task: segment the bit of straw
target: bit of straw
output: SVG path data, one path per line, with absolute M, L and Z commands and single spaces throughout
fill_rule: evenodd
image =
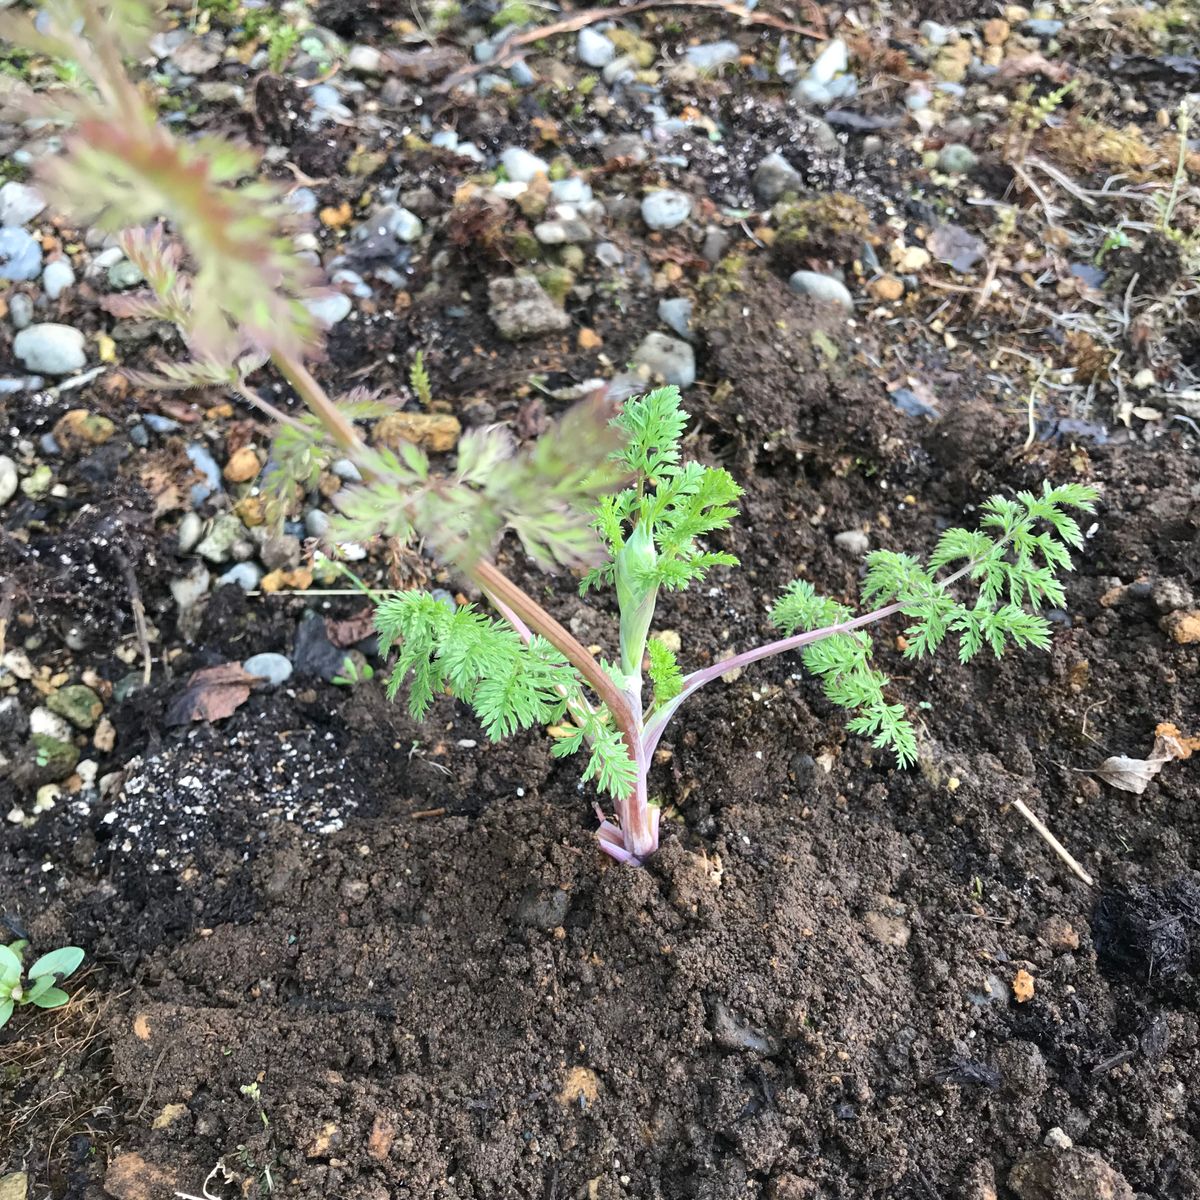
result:
M 1094 886 L 1094 880 L 1075 858 L 1062 844 L 1048 828 L 1028 807 L 1024 802 L 1019 799 L 1012 801 L 1012 805 L 1029 823 L 1079 879 L 1089 886 Z

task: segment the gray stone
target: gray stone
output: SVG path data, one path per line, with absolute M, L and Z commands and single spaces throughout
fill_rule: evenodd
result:
M 86 365 L 85 338 L 81 331 L 71 326 L 54 323 L 43 323 L 29 326 L 18 333 L 13 342 L 13 349 L 28 371 L 42 374 L 60 376 L 79 370 Z
M 494 279 L 489 286 L 489 315 L 500 333 L 507 340 L 523 340 L 565 330 L 570 326 L 570 319 L 564 310 L 557 305 L 532 276 L 520 275 L 515 277 Z
M 833 540 L 836 546 L 851 557 L 861 557 L 867 553 L 870 547 L 869 535 L 860 530 L 848 530 L 836 534 Z
M 689 47 L 685 52 L 685 62 L 701 71 L 714 69 L 720 66 L 737 60 L 741 52 L 737 43 L 732 41 L 721 41 Z
M 340 292 L 329 292 L 323 295 L 308 298 L 304 302 L 310 313 L 326 328 L 331 328 L 349 316 L 352 309 L 352 302 L 350 297 Z
M 172 580 L 169 585 L 173 598 L 180 609 L 185 611 L 192 608 L 208 591 L 211 580 L 210 573 L 203 563 L 197 562 L 186 576 Z
M 595 248 L 595 257 L 602 265 L 612 268 L 619 268 L 624 263 L 624 252 L 614 243 L 605 241 L 598 244 Z
M 634 80 L 637 66 L 636 60 L 632 54 L 625 54 L 615 59 L 602 70 L 602 77 L 604 82 L 611 85 L 619 82 L 624 83 Z
M 938 47 L 946 45 L 953 32 L 950 28 L 931 20 L 926 20 L 919 25 L 919 33 L 930 45 Z
M 17 282 L 31 280 L 38 276 L 42 268 L 43 254 L 39 242 L 21 227 L 5 227 L 0 229 L 0 279 Z
M 382 229 L 384 233 L 389 233 L 401 242 L 410 243 L 420 239 L 424 229 L 422 221 L 415 213 L 401 206 L 388 206 L 368 223 L 369 229 Z
M 542 221 L 534 227 L 534 235 L 542 245 L 578 244 L 590 241 L 593 235 L 586 223 L 576 218 Z
M 16 492 L 19 484 L 19 475 L 15 464 L 12 459 L 7 456 L 0 456 L 0 507 L 4 506 Z
M 42 287 L 47 297 L 52 301 L 56 301 L 66 289 L 74 285 L 76 278 L 70 263 L 65 259 L 56 259 L 45 267 L 42 276 Z
M 577 43 L 577 56 L 584 65 L 594 69 L 601 69 L 611 63 L 616 56 L 616 48 L 612 42 L 601 33 L 593 29 L 586 27 L 579 32 Z
M 636 365 L 648 368 L 652 375 L 660 377 L 668 384 L 673 384 L 685 390 L 695 382 L 695 362 L 693 349 L 688 343 L 657 332 L 649 333 L 633 354 L 632 361 Z
M 294 671 L 291 660 L 282 654 L 271 652 L 263 652 L 250 657 L 242 663 L 242 669 L 249 674 L 261 677 L 264 681 L 263 686 L 270 688 L 278 687 L 288 681 Z
M 31 735 L 36 736 L 40 735 L 54 738 L 61 741 L 68 742 L 72 739 L 72 732 L 69 722 L 63 717 L 44 706 L 38 706 L 31 709 L 29 725 Z
M 31 297 L 23 292 L 15 292 L 9 298 L 9 317 L 15 330 L 25 329 L 32 323 L 34 314 L 34 303 Z
M 185 452 L 194 467 L 203 477 L 203 482 L 194 484 L 190 493 L 193 504 L 201 504 L 214 492 L 220 492 L 223 486 L 221 470 L 210 451 L 201 444 L 196 443 L 186 447 Z
M 1160 613 L 1169 613 L 1182 610 L 1189 610 L 1195 607 L 1195 595 L 1181 578 L 1163 578 L 1154 583 L 1151 592 L 1151 599 Z
M 321 538 L 327 534 L 330 524 L 330 520 L 327 514 L 319 509 L 312 509 L 305 516 L 304 526 L 307 533 L 310 537 Z
M 362 482 L 362 473 L 352 460 L 345 458 L 340 458 L 333 461 L 330 465 L 331 472 L 340 479 L 346 482 Z
M 347 56 L 346 63 L 348 69 L 365 74 L 380 74 L 383 64 L 383 55 L 377 48 L 362 44 L 352 46 Z
M 951 143 L 942 148 L 937 159 L 937 165 L 940 170 L 948 174 L 967 174 L 978 165 L 978 157 L 970 148 L 961 143 Z
M 569 909 L 570 899 L 569 894 L 561 889 L 553 889 L 545 894 L 535 885 L 531 885 L 522 896 L 517 908 L 517 919 L 520 924 L 543 930 L 551 930 L 563 924 Z
M 678 297 L 659 300 L 657 308 L 659 319 L 670 328 L 684 338 L 690 340 L 693 336 L 691 325 L 691 321 L 693 310 L 693 301 L 683 297 Z
M 1031 18 L 1021 22 L 1019 27 L 1021 31 L 1042 40 L 1048 40 L 1057 36 L 1064 28 L 1063 20 L 1040 18 Z
M 594 198 L 593 190 L 587 182 L 576 175 L 565 179 L 558 180 L 551 184 L 550 195 L 554 203 L 576 205 L 585 204 Z
M 221 563 L 228 561 L 233 555 L 234 545 L 244 539 L 246 531 L 240 520 L 231 513 L 224 513 L 215 518 L 205 537 L 196 547 L 197 554 L 210 562 Z
M 330 681 L 341 672 L 348 651 L 334 646 L 329 640 L 323 618 L 310 611 L 300 623 L 296 632 L 292 660 L 296 672 L 301 675 L 315 676 Z
M 817 272 L 801 270 L 795 272 L 789 279 L 789 287 L 798 294 L 806 296 L 818 302 L 842 307 L 847 313 L 852 313 L 854 306 L 853 298 L 846 286 L 834 277 Z
M 180 554 L 187 554 L 197 545 L 203 532 L 203 522 L 199 515 L 192 511 L 188 511 L 182 518 L 176 532 L 177 549 Z
M 500 161 L 509 179 L 518 182 L 530 182 L 539 174 L 549 175 L 549 165 L 542 159 L 522 148 L 510 146 L 501 153 Z
M 115 290 L 125 290 L 139 285 L 144 281 L 144 277 L 139 267 L 129 259 L 123 258 L 108 268 L 106 275 L 109 286 Z
M 799 173 L 781 153 L 773 152 L 765 157 L 756 168 L 753 180 L 754 191 L 759 200 L 768 205 L 773 204 L 788 191 L 797 192 L 802 188 L 803 182 Z
M 0 187 L 0 225 L 7 227 L 24 225 L 36 218 L 46 208 L 46 200 L 35 187 L 16 181 L 9 181 Z
M 236 585 L 247 591 L 251 591 L 257 588 L 262 578 L 263 573 L 261 568 L 256 564 L 251 562 L 239 562 L 221 575 L 217 581 L 219 586 Z
M 647 226 L 653 230 L 665 230 L 677 227 L 687 220 L 692 210 L 692 198 L 685 194 L 671 189 L 665 189 L 651 193 L 644 197 L 641 203 L 641 211 L 643 219 Z
M 849 62 L 847 46 L 842 39 L 836 38 L 829 42 L 809 69 L 806 77 L 816 84 L 828 84 L 839 74 L 847 70 Z
M 268 537 L 263 541 L 260 551 L 260 559 L 268 570 L 290 569 L 299 563 L 301 552 L 301 543 L 298 537 L 286 533 Z

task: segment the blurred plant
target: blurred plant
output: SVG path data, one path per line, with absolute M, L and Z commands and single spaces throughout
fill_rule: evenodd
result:
M 338 686 L 353 687 L 373 679 L 375 674 L 374 668 L 370 664 L 365 662 L 360 665 L 353 656 L 347 654 L 342 663 L 340 673 L 332 678 L 331 682 Z
M 423 350 L 417 350 L 410 372 L 410 383 L 422 407 L 427 409 L 431 406 L 433 398 L 430 378 L 424 362 Z

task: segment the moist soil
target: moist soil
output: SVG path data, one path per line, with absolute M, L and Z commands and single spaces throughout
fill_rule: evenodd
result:
M 89 967 L 59 1014 L 21 1012 L 0 1035 L 0 1171 L 25 1169 L 36 1197 L 242 1196 L 723 1200 L 985 1200 L 996 1196 L 1200 1198 L 1200 1118 L 1192 1084 L 1200 1073 L 1200 791 L 1192 762 L 1170 762 L 1141 796 L 1107 787 L 1093 773 L 1108 754 L 1147 754 L 1159 722 L 1200 731 L 1198 649 L 1164 633 L 1155 585 L 1200 583 L 1200 491 L 1194 438 L 1183 422 L 1097 438 L 1086 423 L 1043 422 L 1028 446 L 1023 399 L 997 397 L 985 355 L 950 360 L 920 322 L 854 324 L 789 292 L 778 272 L 757 259 L 723 275 L 697 308 L 699 385 L 689 395 L 691 453 L 730 468 L 746 489 L 743 518 L 714 541 L 745 564 L 662 602 L 656 627 L 678 632 L 687 669 L 769 638 L 768 603 L 795 577 L 852 600 L 861 566 L 832 536 L 862 529 L 875 547 L 920 551 L 988 494 L 1080 477 L 1104 492 L 1047 653 L 912 665 L 896 649 L 897 625 L 880 632 L 877 656 L 920 727 L 921 766 L 903 772 L 857 737 L 792 659 L 772 659 L 702 692 L 670 729 L 650 782 L 664 810 L 664 847 L 641 870 L 617 866 L 596 851 L 592 794 L 538 732 L 491 747 L 469 713 L 445 699 L 417 724 L 372 681 L 347 690 L 303 671 L 214 724 L 168 725 L 165 717 L 190 671 L 269 650 L 295 654 L 302 619 L 352 617 L 356 600 L 214 593 L 197 627 L 177 627 L 166 589 L 185 570 L 129 467 L 138 454 L 122 440 L 63 469 L 74 503 L 47 514 L 9 562 L 59 555 L 52 573 L 37 576 L 36 628 L 115 677 L 114 638 L 130 636 L 126 563 L 163 638 L 151 683 L 107 704 L 118 747 L 101 766 L 119 779 L 95 805 L 65 800 L 34 824 L 6 826 L 0 848 L 0 910 L 15 936 L 87 948 Z M 571 346 L 500 344 L 485 319 L 484 276 L 467 252 L 411 308 L 403 333 L 364 321 L 335 330 L 323 378 L 375 368 L 386 385 L 390 352 L 404 338 L 432 347 L 439 394 L 471 423 L 506 418 L 535 433 L 546 412 L 508 385 L 537 374 L 587 377 Z M 612 598 L 575 599 L 573 581 L 537 576 L 506 545 L 500 559 L 587 642 L 612 650 Z M 1069 1141 L 1109 1164 L 1092 1191 L 1010 1190 L 1013 1168 Z M 656 299 L 647 285 L 575 316 L 600 331 L 616 361 L 640 339 Z M 910 338 L 908 370 L 937 394 L 933 417 L 901 413 L 876 369 L 897 337 Z M 1097 881 L 1079 881 L 1017 813 L 1019 800 L 1043 817 Z M 52 425 L 64 409 L 14 398 L 4 423 L 29 434 Z M 855 167 L 855 195 L 882 195 L 892 186 L 882 165 L 872 182 Z M 92 408 L 118 416 L 122 402 L 97 390 Z

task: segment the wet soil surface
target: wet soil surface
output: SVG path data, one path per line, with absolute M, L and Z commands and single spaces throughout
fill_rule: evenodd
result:
M 491 747 L 467 712 L 443 699 L 421 725 L 384 700 L 379 682 L 338 688 L 298 661 L 302 620 L 355 615 L 356 599 L 214 593 L 200 617 L 181 623 L 168 588 L 187 568 L 160 525 L 134 448 L 76 455 L 62 473 L 74 502 L 20 500 L 5 514 L 7 563 L 41 605 L 15 606 L 12 627 L 114 679 L 134 666 L 126 564 L 161 637 L 151 683 L 105 699 L 116 748 L 95 757 L 115 781 L 93 802 L 66 795 L 35 823 L 8 823 L 0 840 L 0 912 L 16 937 L 86 948 L 90 967 L 59 1015 L 20 1013 L 0 1035 L 0 1171 L 27 1170 L 33 1196 L 166 1200 L 170 1195 L 675 1200 L 973 1200 L 1105 1197 L 1200 1198 L 1200 791 L 1193 762 L 1170 762 L 1141 796 L 1107 787 L 1092 772 L 1108 754 L 1144 755 L 1160 722 L 1200 732 L 1200 646 L 1172 639 L 1164 622 L 1200 584 L 1200 473 L 1188 424 L 1041 426 L 1027 445 L 1024 399 L 999 386 L 983 344 L 956 358 L 913 314 L 853 322 L 790 292 L 780 262 L 760 253 L 699 291 L 692 452 L 731 469 L 746 489 L 743 518 L 716 540 L 745 564 L 661 605 L 656 627 L 679 632 L 688 669 L 769 637 L 768 603 L 796 576 L 852 602 L 860 568 L 833 535 L 861 529 L 874 547 L 921 551 L 987 494 L 1082 478 L 1104 492 L 1046 654 L 911 666 L 883 633 L 877 655 L 920 726 L 921 766 L 905 772 L 855 737 L 794 661 L 769 660 L 693 700 L 668 735 L 651 783 L 664 808 L 664 849 L 641 870 L 618 867 L 597 854 L 590 794 L 538 733 Z M 368 319 L 336 328 L 324 377 L 375 364 L 386 383 L 396 345 L 428 345 L 439 394 L 471 423 L 545 418 L 516 382 L 549 372 L 585 379 L 588 367 L 567 342 L 503 345 L 486 322 L 481 252 L 458 249 L 397 325 Z M 170 727 L 165 717 L 191 671 L 268 650 L 292 654 L 297 674 L 216 723 Z M 650 268 L 617 304 L 577 294 L 571 312 L 624 358 L 654 318 Z M 583 641 L 613 648 L 612 599 L 585 606 L 562 580 L 554 610 Z M 845 187 L 875 206 L 903 165 L 861 172 L 814 158 L 809 187 Z M 75 401 L 7 400 L 6 426 L 35 438 Z M 1097 882 L 1078 881 L 1012 807 L 1020 800 L 1044 818 Z M 747 201 L 745 176 L 710 162 L 698 187 L 723 205 Z M 787 130 L 746 120 L 747 162 L 786 142 Z M 656 236 L 636 247 L 657 269 L 698 252 Z M 933 414 L 904 413 L 888 390 L 917 378 Z M 4 807 L 28 801 L 29 782 L 0 782 Z M 548 582 L 505 554 L 507 567 L 540 593 Z M 91 407 L 120 419 L 120 400 L 97 390 Z M 806 249 L 809 261 L 838 257 L 830 243 Z

